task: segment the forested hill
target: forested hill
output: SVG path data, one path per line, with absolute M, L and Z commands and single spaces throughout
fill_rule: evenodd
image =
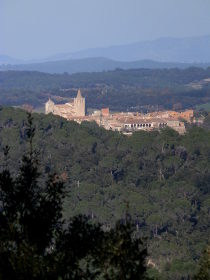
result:
M 148 242 L 150 257 L 161 274 L 161 279 L 186 279 L 196 271 L 199 258 L 208 241 L 210 234 L 209 218 L 210 212 L 210 131 L 195 127 L 191 128 L 185 135 L 181 136 L 169 128 L 160 132 L 142 132 L 134 133 L 130 138 L 115 132 L 107 131 L 93 123 L 84 123 L 80 125 L 52 115 L 33 114 L 36 130 L 34 146 L 39 150 L 39 157 L 42 169 L 46 173 L 58 172 L 65 179 L 68 192 L 65 204 L 65 216 L 70 216 L 81 213 L 85 214 L 91 217 L 93 221 L 100 221 L 106 226 L 111 226 L 116 219 L 123 218 L 128 205 L 130 213 L 135 220 L 137 229 L 141 235 L 148 237 Z M 19 164 L 18 160 L 27 148 L 25 127 L 26 113 L 18 109 L 6 108 L 0 108 L 0 136 L 1 158 L 3 158 L 3 146 L 10 145 L 10 155 L 9 164 L 12 165 L 15 173 Z
M 96 72 L 109 71 L 117 69 L 137 69 L 141 68 L 152 69 L 166 69 L 177 68 L 184 69 L 190 67 L 199 67 L 206 68 L 210 66 L 210 63 L 180 63 L 160 62 L 149 60 L 142 60 L 138 61 L 126 62 L 113 60 L 106 58 L 98 57 L 89 58 L 64 60 L 56 61 L 51 61 L 36 63 L 32 63 L 12 65 L 0 65 L 0 70 L 5 71 L 11 70 L 20 71 L 38 71 L 46 73 L 57 73 L 57 74 L 65 72 L 71 74 L 75 73 L 88 72 Z
M 67 102 L 70 98 L 74 97 L 79 87 L 81 88 L 88 108 L 95 108 L 110 107 L 111 110 L 118 111 L 143 111 L 163 109 L 172 109 L 176 103 L 183 109 L 195 107 L 200 104 L 209 103 L 210 101 L 210 68 L 205 69 L 199 68 L 189 68 L 184 70 L 178 69 L 147 69 L 119 70 L 96 73 L 83 73 L 70 75 L 66 74 L 58 75 L 54 75 L 36 72 L 20 72 L 16 71 L 0 72 L 0 104 L 4 105 L 17 106 L 27 103 L 36 107 L 42 106 L 48 100 L 49 96 L 56 102 Z
M 108 71 L 87 73 L 79 73 L 70 75 L 66 73 L 60 74 L 50 74 L 32 71 L 0 71 L 0 87 L 6 89 L 18 88 L 33 89 L 37 90 L 42 89 L 48 90 L 61 87 L 61 88 L 78 87 L 90 87 L 99 84 L 104 84 L 116 86 L 124 85 L 139 86 L 144 88 L 157 87 L 161 87 L 159 88 L 170 86 L 184 85 L 194 81 L 198 81 L 210 77 L 210 67 L 206 69 L 195 67 L 184 69 L 175 68 L 171 69 L 147 69 L 143 68 L 137 69 L 129 69 L 125 70 L 121 69 L 117 69 L 112 71 Z

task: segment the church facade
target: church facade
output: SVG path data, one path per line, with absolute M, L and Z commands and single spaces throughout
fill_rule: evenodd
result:
M 51 113 L 57 115 L 58 115 L 67 119 L 72 119 L 80 117 L 85 117 L 85 111 L 86 113 L 85 104 L 85 98 L 82 97 L 81 91 L 79 88 L 76 98 L 73 99 L 73 102 L 69 102 L 64 104 L 55 104 L 50 98 L 46 104 L 45 102 L 45 113 L 47 114 Z

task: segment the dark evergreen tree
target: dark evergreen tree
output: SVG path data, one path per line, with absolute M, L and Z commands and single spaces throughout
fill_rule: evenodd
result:
M 194 278 L 194 280 L 209 280 L 210 278 L 210 246 L 208 246 L 204 252 L 201 258 L 200 263 L 200 267 L 198 272 Z

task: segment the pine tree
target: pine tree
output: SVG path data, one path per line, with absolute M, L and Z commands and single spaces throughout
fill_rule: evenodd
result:
M 0 237 L 1 241 L 0 252 L 0 279 L 46 279 L 46 274 L 48 258 L 48 252 L 53 245 L 56 234 L 61 230 L 63 222 L 62 219 L 62 202 L 65 192 L 64 185 L 56 175 L 51 175 L 48 179 L 44 186 L 39 182 L 40 174 L 38 170 L 38 161 L 37 152 L 33 150 L 33 140 L 35 129 L 32 124 L 32 117 L 29 113 L 26 128 L 26 133 L 29 147 L 27 153 L 23 155 L 21 164 L 18 175 L 13 179 L 6 163 L 3 170 L 0 174 L 0 200 L 1 204 L 0 221 Z M 4 153 L 7 158 L 9 150 L 7 146 Z

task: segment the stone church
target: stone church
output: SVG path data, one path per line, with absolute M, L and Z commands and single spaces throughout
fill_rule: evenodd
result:
M 72 102 L 70 102 L 63 104 L 55 104 L 50 98 L 46 104 L 45 102 L 45 112 L 46 114 L 51 113 L 57 115 L 58 115 L 67 119 L 73 119 L 79 117 L 84 117 L 85 115 L 85 98 L 82 97 L 81 91 L 79 88 L 76 98 L 74 98 Z

